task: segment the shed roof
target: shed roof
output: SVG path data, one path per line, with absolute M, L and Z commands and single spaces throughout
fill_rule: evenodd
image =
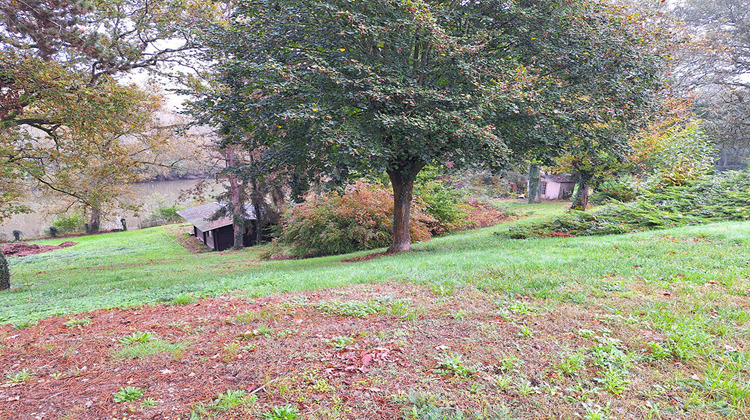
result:
M 217 211 L 226 206 L 226 204 L 214 202 L 177 211 L 179 215 L 202 231 L 208 231 L 227 226 L 232 224 L 232 217 L 230 216 L 220 218 L 216 220 L 209 220 Z M 255 220 L 256 218 L 253 206 L 247 203 L 244 207 L 247 220 Z
M 541 178 L 546 181 L 550 181 L 560 183 L 573 183 L 576 181 L 571 180 L 568 176 L 564 175 L 542 175 Z

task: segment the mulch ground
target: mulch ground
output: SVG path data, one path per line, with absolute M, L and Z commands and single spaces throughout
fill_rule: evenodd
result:
M 0 248 L 5 256 L 25 256 L 44 253 L 47 252 L 76 245 L 76 242 L 66 241 L 57 246 L 32 244 L 22 242 L 5 244 L 0 246 Z
M 457 290 L 449 296 L 437 295 L 422 286 L 399 284 L 377 284 L 256 298 L 222 297 L 202 299 L 186 305 L 167 305 L 96 311 L 71 317 L 51 317 L 23 330 L 0 325 L 0 419 L 167 419 L 190 418 L 189 412 L 201 404 L 208 407 L 219 393 L 240 389 L 259 397 L 252 406 L 240 411 L 208 412 L 219 418 L 249 418 L 287 404 L 297 407 L 303 418 L 393 419 L 402 417 L 409 406 L 407 395 L 429 391 L 441 406 L 460 407 L 479 412 L 504 404 L 522 418 L 572 418 L 584 414 L 581 404 L 567 402 L 570 396 L 539 392 L 523 394 L 514 386 L 503 388 L 496 385 L 498 374 L 511 375 L 515 382 L 536 386 L 551 380 L 560 352 L 592 344 L 575 332 L 581 329 L 607 329 L 608 333 L 629 343 L 629 332 L 622 332 L 617 325 L 604 325 L 597 317 L 597 311 L 561 305 L 548 312 L 520 315 L 511 323 L 496 315 L 497 296 L 470 288 Z M 168 343 L 185 343 L 183 351 L 126 359 L 117 354 L 126 347 L 119 340 L 138 331 L 150 333 Z M 477 373 L 464 377 L 441 374 L 436 368 L 439 360 L 451 355 L 481 367 Z M 648 410 L 626 391 L 621 402 L 612 403 L 613 418 L 643 418 Z M 114 402 L 113 394 L 127 385 L 145 390 L 144 397 L 158 401 L 153 407 Z M 383 302 L 383 310 L 363 317 L 340 315 L 347 307 L 336 302 Z M 22 370 L 32 374 L 28 380 L 16 384 L 8 378 Z M 90 326 L 65 326 L 70 319 L 91 318 Z M 533 337 L 519 338 L 521 322 L 535 330 Z M 511 372 L 502 367 L 509 360 L 518 361 Z M 348 337 L 338 349 L 331 344 Z

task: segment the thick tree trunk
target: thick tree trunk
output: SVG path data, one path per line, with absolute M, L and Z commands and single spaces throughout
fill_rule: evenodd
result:
M 10 273 L 8 263 L 1 249 L 0 252 L 0 290 L 6 290 L 10 288 Z
M 589 186 L 594 174 L 584 173 L 580 173 L 576 175 L 576 190 L 571 203 L 570 210 L 585 211 L 588 205 L 589 191 Z
M 231 203 L 233 227 L 233 245 L 232 249 L 239 250 L 244 248 L 244 211 L 241 194 L 241 185 L 239 179 L 231 172 L 228 177 L 230 186 L 229 194 Z M 226 146 L 227 167 L 231 169 L 236 165 L 236 152 L 233 145 Z
M 528 195 L 527 200 L 528 204 L 531 204 L 542 201 L 541 200 L 539 192 L 540 178 L 540 166 L 531 163 L 529 170 L 529 182 Z
M 393 242 L 389 251 L 394 253 L 398 252 L 409 251 L 411 243 L 410 230 L 410 209 L 413 197 L 414 182 L 417 175 L 424 165 L 420 164 L 414 164 L 387 171 L 391 182 L 394 194 L 393 236 Z
M 90 231 L 89 233 L 95 233 L 99 232 L 100 228 L 101 213 L 101 209 L 92 207 L 91 209 L 91 213 L 89 221 Z

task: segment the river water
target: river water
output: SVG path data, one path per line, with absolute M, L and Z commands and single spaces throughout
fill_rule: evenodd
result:
M 102 222 L 101 230 L 121 229 L 123 225 L 118 221 L 122 218 L 126 219 L 128 229 L 137 229 L 148 225 L 149 217 L 155 210 L 164 205 L 169 206 L 174 205 L 189 206 L 195 204 L 190 200 L 180 201 L 180 196 L 183 191 L 193 189 L 200 180 L 175 180 L 173 181 L 158 181 L 134 184 L 131 187 L 137 200 L 143 204 L 143 208 L 136 217 L 131 211 L 122 211 L 116 214 L 108 215 Z M 27 205 L 35 211 L 33 213 L 16 215 L 0 224 L 0 241 L 13 239 L 12 231 L 20 230 L 25 238 L 47 235 L 47 230 L 54 220 L 60 216 L 48 213 L 52 198 L 44 195 L 39 191 L 34 191 L 28 199 Z M 205 200 L 213 201 L 212 197 L 220 192 L 221 188 L 215 181 L 206 181 L 209 187 L 204 195 Z

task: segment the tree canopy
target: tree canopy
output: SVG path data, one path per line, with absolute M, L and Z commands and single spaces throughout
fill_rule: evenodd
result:
M 224 88 L 207 93 L 195 104 L 206 114 L 232 115 L 232 126 L 245 131 L 244 142 L 268 146 L 278 160 L 307 168 L 309 175 L 324 176 L 387 172 L 394 190 L 394 251 L 409 250 L 408 217 L 414 178 L 426 164 L 501 169 L 517 156 L 532 156 L 545 161 L 561 153 L 573 139 L 595 138 L 610 148 L 627 147 L 627 134 L 637 128 L 654 103 L 664 60 L 664 33 L 651 30 L 646 21 L 615 6 L 592 0 L 554 1 L 550 0 L 461 2 L 455 1 L 368 0 L 364 1 L 248 0 L 236 4 L 236 11 L 227 23 L 209 28 L 207 58 L 213 60 Z

